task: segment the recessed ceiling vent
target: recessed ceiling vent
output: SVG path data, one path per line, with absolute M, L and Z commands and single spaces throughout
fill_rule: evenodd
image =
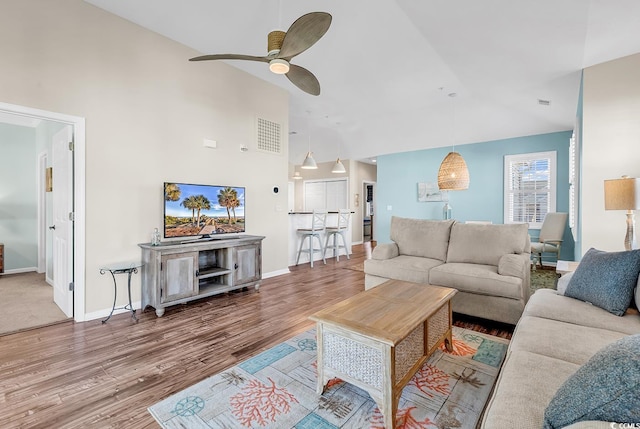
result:
M 549 106 L 551 102 L 549 100 L 539 99 L 537 100 L 538 104 L 544 106 Z
M 281 131 L 281 125 L 277 123 L 261 118 L 257 118 L 256 124 L 257 136 L 257 149 L 264 152 L 275 154 L 282 154 Z

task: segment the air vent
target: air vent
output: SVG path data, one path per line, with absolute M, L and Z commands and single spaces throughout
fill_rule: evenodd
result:
M 257 132 L 257 149 L 264 152 L 275 154 L 282 154 L 281 139 L 281 125 L 277 123 L 261 118 L 257 118 L 257 122 L 256 126 Z
M 548 106 L 550 105 L 550 101 L 549 100 L 539 99 L 538 100 L 538 104 L 544 106 Z

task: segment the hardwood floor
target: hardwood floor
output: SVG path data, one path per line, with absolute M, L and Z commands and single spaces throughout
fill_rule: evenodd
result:
M 356 269 L 370 254 L 370 246 L 355 246 L 351 260 L 327 259 L 327 265 L 317 264 L 311 270 L 307 264 L 291 268 L 291 274 L 264 280 L 259 292 L 253 290 L 231 293 L 169 308 L 163 317 L 157 318 L 152 308 L 138 315 L 140 320 L 136 323 L 126 314 L 115 315 L 105 326 L 99 320 L 81 323 L 68 322 L 0 337 L 0 428 L 158 428 L 146 408 L 168 396 L 314 326 L 307 316 L 318 310 L 364 290 L 364 273 Z

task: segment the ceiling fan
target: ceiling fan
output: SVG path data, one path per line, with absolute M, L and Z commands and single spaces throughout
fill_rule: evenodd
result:
M 312 12 L 302 16 L 293 23 L 286 32 L 278 30 L 273 31 L 268 34 L 268 52 L 266 56 L 254 56 L 238 54 L 219 54 L 199 56 L 190 59 L 189 61 L 224 60 L 244 60 L 264 62 L 269 63 L 270 70 L 277 74 L 283 74 L 298 88 L 312 95 L 320 95 L 320 85 L 316 77 L 307 69 L 290 63 L 291 59 L 306 50 L 318 41 L 327 31 L 331 23 L 332 17 L 328 12 Z

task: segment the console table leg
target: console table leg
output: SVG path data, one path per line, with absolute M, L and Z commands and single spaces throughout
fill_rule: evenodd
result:
M 116 300 L 117 296 L 117 285 L 116 281 L 115 276 L 112 271 L 109 271 L 112 276 L 114 284 L 114 298 L 112 308 L 110 313 L 108 317 L 102 321 L 103 324 L 107 322 L 109 320 L 113 313 L 115 309 Z M 104 270 L 100 270 L 100 274 L 104 274 Z
M 133 271 L 134 270 L 132 270 L 128 272 L 128 289 L 129 309 L 130 309 L 132 313 L 131 317 L 137 322 L 138 320 L 136 316 L 136 311 L 133 307 L 132 305 L 131 294 L 131 279 Z

